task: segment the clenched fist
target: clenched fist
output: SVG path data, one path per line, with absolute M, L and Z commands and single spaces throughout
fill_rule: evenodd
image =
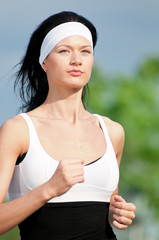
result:
M 109 213 L 109 220 L 110 224 L 113 224 L 116 228 L 121 229 L 126 229 L 132 222 L 132 221 L 135 217 L 135 212 L 136 208 L 134 204 L 130 203 L 127 203 L 121 196 L 115 195 L 116 196 L 112 196 L 110 204 Z
M 74 184 L 84 182 L 84 161 L 80 159 L 65 159 L 60 161 L 58 166 L 55 172 L 48 182 L 49 186 L 49 190 L 53 198 L 54 197 L 59 196 L 63 194 L 69 190 Z

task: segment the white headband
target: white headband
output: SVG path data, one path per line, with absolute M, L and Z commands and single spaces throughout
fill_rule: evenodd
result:
M 39 62 L 41 66 L 43 62 L 48 55 L 58 42 L 59 42 L 65 38 L 70 36 L 77 35 L 81 36 L 85 38 L 91 43 L 91 47 L 93 48 L 93 44 L 92 37 L 90 30 L 83 24 L 78 22 L 68 22 L 61 24 L 54 28 L 50 31 L 48 33 L 45 37 L 42 43 L 41 48 Z

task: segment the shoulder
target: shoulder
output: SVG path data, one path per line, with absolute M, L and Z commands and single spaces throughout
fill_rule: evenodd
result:
M 19 115 L 17 115 L 3 123 L 3 124 L 0 129 L 1 134 L 2 133 L 6 132 L 4 133 L 13 133 L 17 132 L 17 133 L 24 128 L 26 124 L 25 123 L 24 119 Z
M 120 161 L 123 150 L 125 139 L 125 133 L 124 129 L 120 123 L 114 121 L 107 117 L 103 116 L 102 117 L 103 119 L 107 128 L 108 132 L 114 148 L 116 154 L 116 158 L 117 156 L 119 163 Z
M 1 126 L 0 131 L 0 182 L 3 182 L 3 188 L 1 185 L 1 192 L 0 201 L 3 201 L 6 195 L 13 173 L 18 156 L 24 153 L 25 148 L 26 144 L 25 131 L 24 132 L 25 126 L 25 122 L 22 118 L 21 116 L 16 116 L 8 120 Z
M 111 137 L 115 138 L 114 137 L 118 139 L 118 138 L 120 139 L 125 138 L 125 132 L 123 126 L 119 123 L 114 121 L 107 117 L 103 116 L 102 117 L 104 121 L 108 131 L 110 135 L 110 137 Z
M 28 140 L 28 135 L 27 126 L 25 120 L 19 115 L 17 115 L 3 123 L 3 124 L 0 129 L 0 143 L 5 146 L 8 146 L 9 149 L 9 147 L 14 148 L 14 147 L 19 149 L 20 152 L 23 145 L 24 146 L 27 137 Z

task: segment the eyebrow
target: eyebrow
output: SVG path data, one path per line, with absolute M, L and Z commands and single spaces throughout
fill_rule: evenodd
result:
M 72 46 L 71 45 L 63 44 L 56 47 L 57 50 L 59 47 L 65 47 L 72 48 Z M 91 45 L 81 45 L 80 48 L 84 48 L 88 47 L 92 49 Z

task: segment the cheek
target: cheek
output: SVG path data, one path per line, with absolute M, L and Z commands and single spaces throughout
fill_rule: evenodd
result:
M 50 70 L 54 69 L 59 68 L 60 64 L 60 61 L 59 61 L 52 59 L 49 63 L 48 67 Z
M 64 63 L 63 62 L 58 60 L 53 60 L 55 61 L 50 61 L 48 67 L 47 71 L 50 75 L 54 76 L 58 74 L 61 74 L 63 71 L 64 67 Z
M 94 57 L 93 56 L 89 59 L 88 64 L 88 68 L 92 69 L 94 61 Z
M 90 71 L 88 71 L 87 76 L 88 82 L 90 80 L 92 71 L 91 69 Z
M 94 61 L 93 60 L 92 58 L 89 62 L 87 70 L 89 71 L 87 71 L 88 75 L 91 75 L 92 70 Z

